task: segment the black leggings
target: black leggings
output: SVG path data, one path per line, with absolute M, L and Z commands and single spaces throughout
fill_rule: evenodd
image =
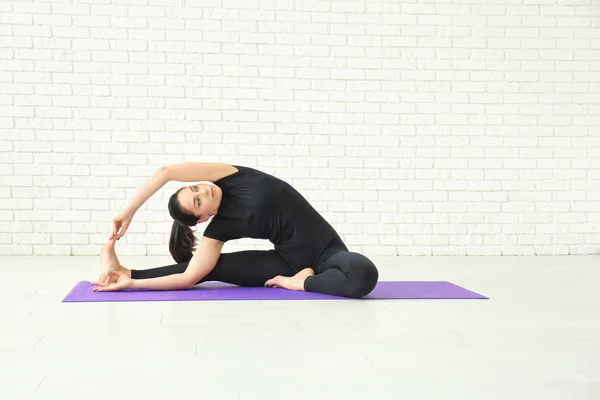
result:
M 362 254 L 350 252 L 338 236 L 324 249 L 314 266 L 315 276 L 308 277 L 305 281 L 304 286 L 305 291 L 355 298 L 363 297 L 373 291 L 378 279 L 378 271 L 374 264 Z M 274 250 L 248 250 L 221 254 L 213 270 L 197 283 L 208 281 L 218 281 L 248 287 L 263 287 L 266 281 L 278 275 L 290 277 L 298 273 Z M 131 270 L 132 279 L 145 279 L 159 277 L 184 272 L 190 262 L 186 262 L 157 268 L 141 270 Z

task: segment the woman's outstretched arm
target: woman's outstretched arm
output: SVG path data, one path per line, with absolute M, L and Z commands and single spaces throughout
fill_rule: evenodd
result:
M 156 290 L 171 290 L 188 289 L 194 286 L 214 269 L 220 257 L 224 242 L 210 238 L 204 237 L 201 240 L 186 269 L 183 273 L 178 273 L 166 276 L 144 279 L 134 279 L 132 283 L 133 288 Z
M 136 193 L 124 211 L 126 213 L 133 216 L 142 205 L 153 195 L 167 183 L 169 182 L 168 171 L 168 166 L 163 166 L 156 171 L 146 180 L 142 186 Z
M 113 218 L 111 234 L 109 240 L 115 238 L 119 239 L 124 235 L 132 220 L 134 215 L 141 206 L 155 193 L 169 181 L 167 167 L 161 167 L 149 178 L 137 192 L 125 209 L 120 214 Z
M 215 181 L 237 170 L 230 165 L 222 163 L 198 162 L 185 162 L 161 167 L 148 179 L 138 191 L 125 210 L 128 214 L 133 215 L 146 201 L 169 181 L 191 182 L 198 181 Z
M 213 182 L 238 170 L 230 165 L 222 163 L 198 162 L 185 162 L 164 166 L 160 168 L 148 178 L 134 196 L 123 212 L 113 219 L 113 227 L 109 240 L 116 236 L 118 240 L 123 236 L 136 212 L 146 201 L 166 184 L 170 181 L 190 182 L 199 181 L 209 181 Z

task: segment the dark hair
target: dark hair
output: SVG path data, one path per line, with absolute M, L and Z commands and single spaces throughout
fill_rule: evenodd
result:
M 177 263 L 182 263 L 190 261 L 192 257 L 192 252 L 196 244 L 194 234 L 191 227 L 197 224 L 198 218 L 192 214 L 185 213 L 182 209 L 177 197 L 179 192 L 185 188 L 181 188 L 170 197 L 168 204 L 168 209 L 171 216 L 174 220 L 169 241 L 169 250 L 172 256 Z

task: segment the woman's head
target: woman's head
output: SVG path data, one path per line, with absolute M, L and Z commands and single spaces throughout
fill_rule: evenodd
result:
M 168 204 L 169 212 L 174 221 L 169 242 L 169 250 L 176 262 L 181 263 L 189 261 L 192 257 L 192 252 L 195 245 L 195 239 L 191 227 L 199 223 L 205 222 L 212 216 L 216 214 L 220 204 L 222 192 L 218 186 L 202 184 L 182 187 L 170 197 Z
M 172 218 L 186 225 L 191 226 L 207 221 L 212 216 L 216 214 L 220 204 L 221 196 L 221 191 L 218 186 L 203 184 L 198 184 L 190 186 L 182 187 L 172 195 L 169 201 L 169 211 Z

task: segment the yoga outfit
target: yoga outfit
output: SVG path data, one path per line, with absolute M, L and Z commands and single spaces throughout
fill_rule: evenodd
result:
M 350 252 L 334 229 L 310 204 L 299 192 L 286 182 L 256 169 L 233 165 L 238 171 L 214 182 L 223 192 L 218 212 L 212 219 L 202 235 L 222 242 L 242 238 L 269 239 L 274 245 L 274 250 L 248 250 L 221 254 L 213 270 L 200 281 L 219 281 L 244 286 L 264 286 L 266 281 L 278 275 L 291 277 L 301 270 L 309 267 L 315 269 L 315 276 L 308 277 L 304 283 L 304 289 L 308 291 L 355 298 L 366 296 L 374 289 L 378 279 L 378 271 L 373 262 L 362 254 Z M 132 270 L 132 279 L 144 279 L 184 272 L 189 262 L 145 270 Z

